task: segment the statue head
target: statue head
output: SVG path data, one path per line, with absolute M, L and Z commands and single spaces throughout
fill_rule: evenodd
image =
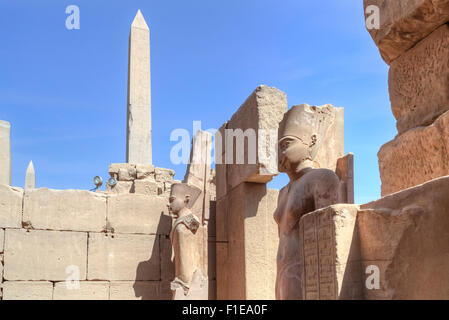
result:
M 321 106 L 310 106 L 306 104 L 294 106 L 284 115 L 279 127 L 278 160 L 278 170 L 281 172 L 290 172 L 294 170 L 301 164 L 308 160 L 313 161 L 317 154 L 332 120 L 332 110 L 329 105 Z
M 201 190 L 195 186 L 189 185 L 185 183 L 176 183 L 171 185 L 171 191 L 169 201 L 169 211 L 177 216 L 178 216 L 181 211 L 186 208 L 191 209 L 193 205 L 198 198 L 201 192 Z

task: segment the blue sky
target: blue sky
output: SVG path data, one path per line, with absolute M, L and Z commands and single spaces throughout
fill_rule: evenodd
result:
M 59 189 L 91 189 L 94 175 L 106 177 L 109 164 L 125 162 L 126 142 L 126 111 L 128 44 L 129 27 L 139 7 L 151 29 L 152 106 L 153 128 L 153 161 L 156 166 L 175 169 L 178 180 L 184 176 L 185 166 L 173 166 L 170 161 L 170 150 L 175 143 L 169 140 L 171 130 L 178 128 L 192 129 L 192 121 L 201 120 L 203 129 L 217 128 L 231 116 L 259 84 L 274 86 L 287 93 L 289 106 L 304 103 L 319 105 L 328 103 L 345 108 L 345 151 L 355 153 L 355 196 L 357 204 L 380 198 L 380 182 L 378 170 L 377 153 L 381 145 L 394 138 L 396 131 L 388 97 L 387 80 L 388 69 L 364 26 L 362 0 L 321 0 L 309 1 L 287 0 L 231 0 L 218 2 L 209 0 L 175 1 L 142 1 L 42 0 L 38 1 L 4 0 L 0 4 L 0 119 L 12 122 L 13 185 L 23 187 L 27 163 L 33 159 L 37 176 L 37 186 Z M 81 30 L 67 30 L 65 7 L 73 4 L 80 7 Z M 287 181 L 286 175 L 275 178 L 268 186 L 280 189 Z

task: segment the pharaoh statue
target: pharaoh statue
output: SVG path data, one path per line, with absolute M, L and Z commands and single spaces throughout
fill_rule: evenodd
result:
M 339 189 L 340 181 L 336 173 L 328 169 L 317 169 L 313 167 L 313 162 L 329 127 L 331 111 L 328 106 L 318 107 L 303 104 L 291 108 L 284 116 L 279 128 L 278 159 L 278 171 L 287 173 L 290 181 L 279 193 L 277 209 L 274 214 L 274 218 L 278 225 L 279 243 L 277 258 L 276 299 L 281 300 L 302 300 L 302 287 L 300 258 L 299 221 L 303 215 L 339 202 Z
M 170 236 L 174 254 L 175 266 L 175 278 L 171 284 L 171 288 L 173 295 L 172 300 L 200 300 L 207 299 L 207 278 L 202 271 L 200 239 L 201 235 L 197 232 L 200 226 L 200 221 L 197 217 L 191 210 L 192 206 L 200 195 L 201 191 L 199 188 L 183 183 L 177 183 L 172 185 L 169 201 L 169 211 L 176 217 Z

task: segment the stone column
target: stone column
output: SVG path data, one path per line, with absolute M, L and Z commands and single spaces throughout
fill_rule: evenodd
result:
M 30 189 L 35 189 L 35 185 L 36 179 L 35 173 L 34 166 L 32 161 L 30 161 L 29 165 L 26 172 L 25 183 L 25 190 Z
M 151 88 L 150 65 L 150 31 L 139 9 L 132 24 L 129 39 L 128 91 L 127 118 L 127 163 L 136 164 L 144 164 L 148 165 L 152 164 L 151 131 Z
M 6 121 L 0 121 L 0 184 L 11 185 L 12 181 L 11 180 L 11 153 L 10 132 L 10 123 Z

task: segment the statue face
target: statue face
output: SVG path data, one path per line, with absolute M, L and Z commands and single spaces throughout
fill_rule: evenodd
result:
M 289 172 L 294 169 L 305 160 L 310 158 L 309 150 L 309 146 L 303 143 L 299 138 L 291 136 L 286 136 L 279 141 L 278 148 L 279 149 L 278 156 L 278 168 L 279 172 Z
M 186 203 L 185 199 L 175 196 L 171 195 L 169 199 L 169 211 L 174 214 L 177 215 L 182 209 L 186 207 Z

